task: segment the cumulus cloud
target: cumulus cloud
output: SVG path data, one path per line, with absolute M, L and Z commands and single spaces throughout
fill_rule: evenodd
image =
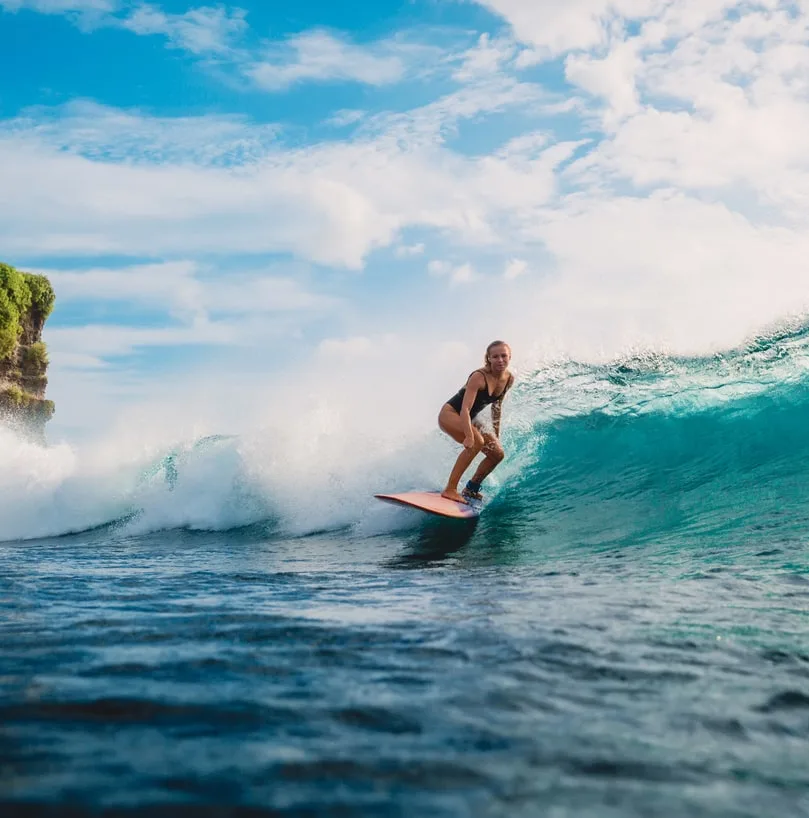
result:
M 415 278 L 433 275 L 458 287 L 435 287 L 436 312 L 446 304 L 483 307 L 506 279 L 510 299 L 495 319 L 527 343 L 540 331 L 574 349 L 613 349 L 641 340 L 692 350 L 733 342 L 758 325 L 809 304 L 804 265 L 809 207 L 809 39 L 809 9 L 773 0 L 753 4 L 723 0 L 586 0 L 540 3 L 517 0 L 488 0 L 484 4 L 504 17 L 521 46 L 503 32 L 480 38 L 474 48 L 446 57 L 457 86 L 411 111 L 340 112 L 331 124 L 358 125 L 341 139 L 286 147 L 272 125 L 260 128 L 241 118 L 166 119 L 89 107 L 32 112 L 0 126 L 0 170 L 5 194 L 0 203 L 0 239 L 9 253 L 59 256 L 104 254 L 189 259 L 208 254 L 288 254 L 307 263 L 388 274 L 375 263 L 374 250 L 390 246 Z M 186 325 L 172 335 L 124 335 L 120 345 L 204 338 L 235 344 L 240 325 L 215 312 L 217 303 L 250 318 L 251 303 L 272 310 L 272 296 L 298 311 L 319 291 L 298 284 L 217 289 L 189 262 L 171 262 L 179 266 L 138 270 L 139 282 L 126 285 L 134 301 L 165 300 Z M 248 64 L 268 89 L 281 90 L 303 80 L 394 83 L 408 74 L 406 57 L 391 44 L 355 45 L 333 34 L 310 31 Z M 554 60 L 571 99 L 562 99 L 518 72 L 533 59 Z M 362 325 L 319 352 L 361 356 L 381 337 Z M 408 305 L 408 323 L 424 330 L 427 305 Z M 83 282 L 65 273 L 60 284 L 77 297 Z M 121 287 L 104 270 L 96 272 L 96 287 Z M 76 360 L 92 350 L 72 336 Z M 87 340 L 119 344 L 113 336 L 94 337 L 88 329 Z M 459 320 L 444 332 L 471 332 Z M 463 143 L 476 127 L 482 139 Z
M 809 47 L 806 43 L 809 21 L 806 11 L 795 14 L 782 3 L 772 2 L 753 9 L 737 5 L 736 14 L 720 16 L 707 13 L 728 6 L 717 3 L 703 14 L 689 17 L 672 6 L 656 21 L 614 47 L 605 60 L 615 59 L 616 72 L 606 72 L 597 79 L 600 65 L 586 56 L 568 60 L 568 76 L 604 103 L 605 138 L 590 155 L 582 159 L 575 169 L 594 172 L 588 178 L 624 178 L 639 188 L 667 186 L 720 193 L 726 202 L 744 206 L 738 190 L 745 187 L 762 206 L 778 206 L 782 218 L 806 219 L 808 161 L 803 146 L 809 134 L 809 106 L 805 89 L 809 88 Z M 673 45 L 668 45 L 672 30 L 682 35 Z
M 477 0 L 480 4 L 501 16 L 509 23 L 516 37 L 537 49 L 539 58 L 550 58 L 574 49 L 587 49 L 600 46 L 608 39 L 611 23 L 622 18 L 639 19 L 649 16 L 665 5 L 665 0 L 544 0 L 540 3 L 533 0 Z M 712 0 L 696 0 L 701 3 Z
M 684 194 L 660 192 L 648 198 L 628 197 L 572 202 L 550 216 L 539 230 L 545 245 L 555 258 L 558 272 L 543 284 L 537 312 L 545 332 L 568 338 L 566 328 L 575 329 L 578 336 L 568 337 L 575 348 L 592 350 L 602 343 L 607 350 L 638 343 L 663 344 L 691 353 L 733 344 L 763 325 L 809 307 L 809 278 L 805 273 L 805 260 L 809 247 L 809 233 L 755 223 L 722 204 L 704 202 Z
M 601 97 L 607 102 L 610 115 L 615 118 L 626 117 L 639 109 L 639 101 L 635 77 L 641 62 L 637 52 L 638 44 L 631 42 L 621 42 L 613 47 L 605 57 L 600 58 L 585 54 L 570 55 L 565 62 L 565 73 L 568 81 L 595 96 Z
M 392 244 L 404 227 L 419 226 L 444 230 L 478 246 L 499 242 L 497 224 L 513 207 L 535 207 L 554 196 L 554 170 L 572 149 L 563 145 L 539 146 L 532 140 L 509 144 L 494 156 L 464 157 L 442 146 L 435 136 L 446 124 L 497 106 L 505 108 L 525 98 L 510 86 L 459 100 L 452 96 L 446 102 L 380 121 L 360 139 L 293 149 L 267 144 L 262 155 L 224 166 L 201 159 L 153 162 L 150 140 L 131 145 L 123 158 L 109 157 L 106 144 L 113 150 L 121 126 L 116 116 L 96 118 L 90 109 L 85 128 L 78 114 L 62 134 L 50 119 L 42 126 L 34 116 L 0 126 L 0 170 L 7 195 L 0 201 L 0 234 L 9 252 L 42 254 L 192 254 L 209 252 L 290 253 L 307 261 L 359 269 L 374 249 Z M 126 121 L 137 134 L 155 134 L 162 155 L 174 158 L 172 131 L 136 114 L 125 114 Z M 194 128 L 184 119 L 176 136 L 181 146 Z M 215 123 L 228 138 L 235 124 Z M 201 117 L 199 133 L 209 133 L 207 120 Z M 104 136 L 107 119 L 112 131 Z

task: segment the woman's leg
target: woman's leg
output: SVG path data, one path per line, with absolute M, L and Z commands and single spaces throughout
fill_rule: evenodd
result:
M 471 448 L 464 447 L 459 455 L 447 481 L 445 488 L 442 492 L 443 497 L 461 502 L 467 502 L 458 492 L 457 487 L 463 474 L 480 451 L 485 443 L 482 435 L 477 428 L 473 427 L 473 433 L 475 437 L 475 445 Z M 445 405 L 440 412 L 438 420 L 440 429 L 462 445 L 465 438 L 465 433 L 460 415 L 449 406 Z
M 483 435 L 483 445 L 481 449 L 485 456 L 484 460 L 480 463 L 472 479 L 473 483 L 480 484 L 494 469 L 504 459 L 504 452 L 502 446 L 497 438 L 493 434 L 487 433 Z

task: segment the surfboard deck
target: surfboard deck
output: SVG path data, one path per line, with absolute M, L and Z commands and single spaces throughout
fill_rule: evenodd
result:
M 407 492 L 394 494 L 379 494 L 373 495 L 378 499 L 398 505 L 409 507 L 447 518 L 460 519 L 475 519 L 480 515 L 481 507 L 480 503 L 471 504 L 461 503 L 441 497 L 440 492 Z

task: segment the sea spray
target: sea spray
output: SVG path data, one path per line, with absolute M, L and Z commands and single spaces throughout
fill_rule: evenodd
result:
M 511 515 L 546 527 L 555 544 L 576 538 L 605 543 L 667 538 L 672 530 L 694 534 L 744 531 L 754 518 L 774 526 L 781 508 L 801 516 L 806 501 L 801 476 L 807 452 L 804 420 L 809 410 L 809 345 L 803 325 L 755 339 L 741 349 L 707 357 L 679 358 L 658 353 L 636 354 L 602 365 L 559 359 L 523 371 L 504 408 L 503 439 L 508 458 L 486 484 L 490 519 Z M 3 468 L 0 501 L 0 535 L 5 540 L 63 534 L 119 522 L 135 532 L 177 528 L 224 530 L 260 523 L 292 535 L 350 527 L 372 532 L 400 526 L 403 518 L 372 500 L 375 492 L 441 488 L 458 446 L 437 430 L 426 407 L 389 405 L 356 400 L 363 384 L 349 382 L 343 390 L 309 381 L 304 387 L 289 386 L 286 400 L 267 407 L 261 422 L 236 434 L 201 434 L 177 439 L 155 412 L 152 424 L 135 424 L 128 435 L 109 435 L 84 446 L 35 446 L 4 430 L 0 435 Z

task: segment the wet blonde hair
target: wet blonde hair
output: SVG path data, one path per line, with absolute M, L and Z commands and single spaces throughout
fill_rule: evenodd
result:
M 492 349 L 497 346 L 505 346 L 508 350 L 511 357 L 512 351 L 510 346 L 507 342 L 500 340 L 495 340 L 488 345 L 484 357 L 484 366 L 486 369 L 490 369 L 489 355 L 491 350 Z

